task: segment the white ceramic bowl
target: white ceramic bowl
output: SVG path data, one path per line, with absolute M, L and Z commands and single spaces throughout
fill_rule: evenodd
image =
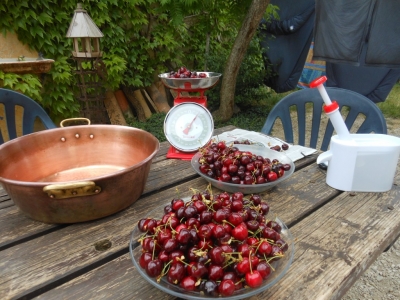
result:
M 233 145 L 242 151 L 249 151 L 254 154 L 263 156 L 264 158 L 277 159 L 284 164 L 288 164 L 291 166 L 290 170 L 286 171 L 283 176 L 279 178 L 275 181 L 262 184 L 254 184 L 250 185 L 229 183 L 223 182 L 210 177 L 202 173 L 199 169 L 200 165 L 199 160 L 203 155 L 199 152 L 194 155 L 191 161 L 191 165 L 196 172 L 213 186 L 223 191 L 232 193 L 237 192 L 241 192 L 244 194 L 249 194 L 265 192 L 290 177 L 293 173 L 295 169 L 295 166 L 292 160 L 286 155 L 282 152 L 275 151 L 265 147 L 259 146 L 248 145 L 238 144 Z

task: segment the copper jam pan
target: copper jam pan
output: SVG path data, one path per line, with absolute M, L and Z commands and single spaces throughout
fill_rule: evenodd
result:
M 126 208 L 136 201 L 142 193 L 149 173 L 152 160 L 158 151 L 160 146 L 158 140 L 148 132 L 133 127 L 114 125 L 81 125 L 45 130 L 17 138 L 0 145 L 0 183 L 14 202 L 22 212 L 33 219 L 47 223 L 71 223 L 89 221 L 110 215 Z

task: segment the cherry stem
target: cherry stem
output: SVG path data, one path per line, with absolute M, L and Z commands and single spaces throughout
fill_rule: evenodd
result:
M 270 267 L 272 271 L 276 271 L 275 270 L 271 264 L 270 265 L 270 260 L 274 258 L 267 259 L 265 255 L 264 254 L 265 261 Z
M 254 273 L 252 271 L 252 264 L 250 256 L 251 257 L 252 250 L 250 250 L 249 253 L 249 261 L 250 269 L 250 273 Z

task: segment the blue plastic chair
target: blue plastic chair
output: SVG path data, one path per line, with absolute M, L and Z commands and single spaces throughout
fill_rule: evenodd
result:
M 317 148 L 318 139 L 322 138 L 322 142 L 320 150 L 325 151 L 328 149 L 334 130 L 332 123 L 329 121 L 326 127 L 324 135 L 320 138 L 319 133 L 322 116 L 329 118 L 324 112 L 322 108 L 324 103 L 318 89 L 304 89 L 292 93 L 281 99 L 273 108 L 269 114 L 261 131 L 266 134 L 270 135 L 277 119 L 281 120 L 284 132 L 285 141 L 289 143 L 294 143 L 294 131 L 291 113 L 295 113 L 294 106 L 297 110 L 298 130 L 297 134 L 298 138 L 297 144 L 308 147 Z M 327 87 L 325 88 L 331 100 L 336 100 L 342 112 L 343 107 L 347 107 L 348 111 L 345 121 L 346 126 L 350 131 L 359 114 L 364 115 L 365 119 L 355 133 L 372 133 L 387 134 L 387 128 L 386 121 L 380 109 L 368 98 L 358 93 L 348 90 L 339 88 Z M 313 109 L 312 116 L 311 133 L 309 136 L 309 145 L 306 144 L 306 104 L 312 103 Z
M 10 90 L 0 88 L 0 144 L 1 144 L 7 141 L 18 137 L 17 133 L 22 131 L 22 136 L 34 132 L 35 121 L 39 119 L 46 129 L 56 128 L 56 126 L 42 107 L 32 99 L 20 93 Z M 22 128 L 17 128 L 16 121 L 16 107 L 23 107 Z

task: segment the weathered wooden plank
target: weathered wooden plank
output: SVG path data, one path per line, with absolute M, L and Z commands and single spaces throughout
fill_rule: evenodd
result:
M 296 238 L 296 254 L 289 273 L 274 287 L 259 297 L 259 299 L 290 299 L 295 295 L 297 299 L 340 299 L 356 280 L 397 236 L 400 232 L 400 186 L 395 186 L 389 193 L 358 193 L 354 196 L 350 193 L 344 193 L 310 216 L 291 228 L 291 232 Z
M 13 206 L 15 205 L 13 201 L 10 199 L 6 199 L 8 200 L 0 201 L 0 209 L 1 209 Z
M 176 299 L 176 298 L 156 289 L 151 288 L 151 293 L 149 293 L 149 284 L 137 273 L 128 253 L 109 263 L 91 271 L 55 289 L 49 291 L 35 298 L 36 299 L 62 299 L 66 300 L 71 299 L 75 300 L 94 299 L 111 299 L 115 300 L 124 299 Z M 109 289 L 110 285 L 114 288 Z
M 47 224 L 33 220 L 23 215 L 21 211 L 14 205 L 0 210 L 0 226 L 2 234 L 0 234 L 0 250 L 7 246 L 26 239 L 33 235 L 35 235 L 52 230 L 60 226 L 55 225 Z
M 4 189 L 0 183 L 0 197 L 6 196 L 7 194 L 5 190 Z
M 149 211 L 177 196 L 190 195 L 189 188 L 193 187 L 201 190 L 207 186 L 205 182 L 201 177 L 192 181 L 139 200 L 127 210 L 104 219 L 83 224 L 75 224 L 10 249 L 0 252 L 0 268 L 4 271 L 0 281 L 0 296 L 13 297 L 23 297 L 27 292 L 39 288 L 43 288 L 84 268 L 119 251 L 127 246 L 131 231 L 139 219 L 147 216 Z M 332 189 L 326 188 L 329 192 L 322 195 L 315 193 L 318 184 L 322 186 L 326 183 L 318 179 L 307 200 L 288 197 L 293 192 L 284 186 L 278 187 L 269 193 L 267 201 L 270 203 L 272 210 L 284 220 L 289 223 L 297 219 L 296 215 L 303 214 L 322 203 L 336 195 L 337 191 Z M 100 252 L 95 250 L 94 243 L 108 238 L 112 243 L 112 247 L 106 251 Z M 289 210 L 284 206 L 278 205 L 285 201 L 292 202 L 293 209 Z M 300 180 L 294 180 L 295 184 L 299 189 L 306 184 Z M 304 175 L 296 171 L 290 180 L 295 179 L 297 174 L 301 177 Z M 14 252 L 19 252 L 19 259 L 15 259 Z M 18 277 L 18 283 L 9 284 Z M 315 168 L 314 164 L 308 168 Z M 148 295 L 152 293 L 151 288 Z

